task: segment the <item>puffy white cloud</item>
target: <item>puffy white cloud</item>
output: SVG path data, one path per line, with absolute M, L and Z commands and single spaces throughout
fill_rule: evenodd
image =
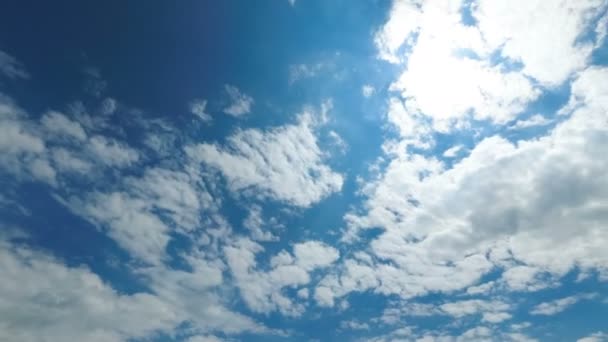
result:
M 518 72 L 504 72 L 500 66 L 494 66 L 487 62 L 467 57 L 455 56 L 446 41 L 452 38 L 435 33 L 421 33 L 418 42 L 408 60 L 407 69 L 390 88 L 399 91 L 405 99 L 409 111 L 422 113 L 433 118 L 435 129 L 446 130 L 455 122 L 466 119 L 472 115 L 475 119 L 482 120 L 486 119 L 503 124 L 511 120 L 518 114 L 523 111 L 528 103 L 537 98 L 539 92 L 525 76 Z
M 398 53 L 399 49 L 413 33 L 417 31 L 420 24 L 421 14 L 419 9 L 423 1 L 405 1 L 393 1 L 392 8 L 387 22 L 375 36 L 375 42 L 379 50 L 379 56 L 384 59 L 391 62 L 396 63 L 401 62 L 401 57 Z
M 339 252 L 334 248 L 318 241 L 309 241 L 297 244 L 294 247 L 295 263 L 307 270 L 311 270 L 316 268 L 328 266 L 336 261 L 339 257 Z
M 590 0 L 573 2 L 562 0 L 506 1 L 479 0 L 474 8 L 474 16 L 485 41 L 491 49 L 500 49 L 502 56 L 521 62 L 523 66 L 522 72 L 549 86 L 558 85 L 567 79 L 572 73 L 585 67 L 588 58 L 595 45 L 595 41 L 581 40 L 581 36 L 589 30 L 594 31 L 597 27 L 590 27 L 596 18 L 604 12 L 608 2 L 600 0 Z M 597 30 L 606 30 L 605 26 L 601 27 L 599 22 Z
M 297 123 L 278 127 L 265 131 L 254 129 L 241 130 L 228 137 L 226 146 L 208 143 L 188 146 L 184 149 L 193 160 L 201 162 L 221 172 L 227 180 L 229 188 L 236 193 L 254 194 L 260 197 L 268 197 L 302 207 L 307 207 L 332 193 L 340 190 L 343 182 L 342 176 L 323 163 L 323 154 L 318 145 L 314 129 L 316 124 L 311 113 L 305 113 L 300 115 Z
M 264 250 L 261 245 L 247 239 L 239 239 L 230 246 L 224 247 L 224 253 L 229 267 L 244 300 L 248 307 L 254 311 L 262 313 L 268 313 L 276 310 L 287 316 L 298 316 L 302 314 L 305 308 L 302 304 L 296 303 L 283 292 L 285 287 L 296 288 L 307 284 L 311 281 L 310 273 L 316 269 L 328 266 L 338 258 L 338 251 L 317 241 L 308 241 L 294 245 L 294 257 L 284 250 L 270 259 L 271 268 L 267 271 L 261 271 L 256 262 L 256 255 Z M 300 298 L 308 298 L 308 290 L 302 288 L 297 292 Z M 313 256 L 312 253 L 319 253 L 321 256 Z
M 542 303 L 534 307 L 530 312 L 533 315 L 554 315 L 563 311 L 582 300 L 594 299 L 598 295 L 595 293 L 584 294 L 576 295 L 558 299 L 548 302 Z
M 497 136 L 486 138 L 471 150 L 471 154 L 448 169 L 436 159 L 406 152 L 394 155 L 378 179 L 364 186 L 363 193 L 368 196 L 363 214 L 350 213 L 346 218 L 352 230 L 381 226 L 385 231 L 371 242 L 369 251 L 378 258 L 374 265 L 369 266 L 349 261 L 334 275 L 326 277 L 321 283 L 336 297 L 350 292 L 371 289 L 379 293 L 398 294 L 406 298 L 434 291 L 454 291 L 474 284 L 484 274 L 498 266 L 505 270 L 499 284 L 513 290 L 535 290 L 552 285 L 555 280 L 577 266 L 583 271 L 593 269 L 605 275 L 608 269 L 608 255 L 602 246 L 608 242 L 608 236 L 603 229 L 606 223 L 608 184 L 603 174 L 608 165 L 603 146 L 608 143 L 608 94 L 602 85 L 608 80 L 608 69 L 594 67 L 581 72 L 573 83 L 571 100 L 563 114 L 570 116 L 558 125 L 546 136 L 515 144 Z M 355 276 L 349 270 L 352 264 L 364 269 L 364 273 Z
M 455 317 L 461 317 L 474 314 L 483 313 L 483 320 L 488 322 L 495 323 L 500 322 L 511 317 L 506 311 L 510 310 L 510 305 L 504 302 L 498 301 L 470 300 L 461 301 L 446 303 L 439 306 L 440 310 L 445 313 Z
M 224 108 L 224 113 L 235 117 L 239 117 L 249 113 L 254 103 L 254 101 L 252 97 L 248 95 L 241 92 L 236 86 L 226 85 L 225 88 L 231 102 L 230 105 Z
M 462 22 L 463 1 L 440 2 L 394 1 L 388 20 L 374 38 L 381 57 L 395 63 L 404 63 L 407 67 L 390 89 L 400 91 L 406 102 L 407 111 L 410 115 L 419 113 L 432 118 L 434 129 L 445 131 L 471 118 L 502 124 L 509 122 L 525 109 L 527 104 L 539 97 L 540 91 L 529 78 L 533 78 L 542 85 L 552 87 L 564 82 L 575 72 L 584 68 L 591 53 L 605 34 L 605 19 L 600 19 L 594 28 L 592 23 L 602 16 L 608 3 L 601 0 L 582 1 L 575 4 L 560 0 L 544 1 L 475 1 L 471 6 L 475 24 L 469 25 Z M 586 32 L 596 32 L 597 39 L 582 38 Z

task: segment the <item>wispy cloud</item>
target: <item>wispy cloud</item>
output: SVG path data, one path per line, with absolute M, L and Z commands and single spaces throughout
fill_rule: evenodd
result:
M 225 89 L 228 95 L 230 102 L 230 104 L 224 109 L 224 113 L 235 117 L 239 117 L 244 115 L 250 113 L 252 107 L 254 103 L 254 101 L 252 97 L 248 95 L 241 92 L 237 87 L 229 85 L 225 85 Z

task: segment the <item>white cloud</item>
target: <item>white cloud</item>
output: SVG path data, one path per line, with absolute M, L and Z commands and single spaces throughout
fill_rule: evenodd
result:
M 545 126 L 553 122 L 550 120 L 539 114 L 536 114 L 525 120 L 517 120 L 513 125 L 508 128 L 511 129 L 522 129 L 526 128 L 533 127 Z
M 278 311 L 287 316 L 300 316 L 304 310 L 304 305 L 296 303 L 283 292 L 284 287 L 296 288 L 309 283 L 311 278 L 309 273 L 317 269 L 328 266 L 334 262 L 339 256 L 338 252 L 331 247 L 316 241 L 308 241 L 294 245 L 294 256 L 284 251 L 271 258 L 271 269 L 267 271 L 260 271 L 255 259 L 257 254 L 263 251 L 263 247 L 249 239 L 239 239 L 231 245 L 224 248 L 226 259 L 243 299 L 250 309 L 256 312 L 267 313 L 274 311 Z M 303 288 L 297 291 L 300 298 L 308 298 L 308 291 Z
M 71 268 L 48 256 L 28 249 L 11 247 L 4 240 L 0 246 L 0 261 L 4 276 L 12 280 L 0 283 L 0 315 L 4 318 L 0 323 L 0 340 L 15 341 L 122 341 L 132 338 L 146 337 L 159 330 L 170 330 L 180 321 L 178 312 L 151 294 L 139 293 L 129 295 L 119 294 L 88 269 L 83 267 Z
M 448 32 L 446 36 L 441 36 L 437 32 L 421 33 L 416 46 L 408 59 L 407 69 L 390 88 L 401 92 L 410 111 L 419 112 L 434 119 L 434 129 L 447 130 L 454 123 L 466 119 L 471 115 L 476 119 L 482 120 L 487 119 L 497 123 L 503 124 L 511 120 L 518 114 L 523 111 L 528 103 L 537 98 L 539 92 L 525 76 L 518 72 L 503 72 L 500 66 L 493 66 L 484 61 L 454 55 L 447 40 L 453 39 Z
M 512 316 L 505 311 L 511 310 L 511 306 L 507 303 L 499 301 L 491 301 L 477 300 L 473 299 L 447 303 L 440 305 L 439 307 L 441 311 L 447 314 L 458 318 L 474 314 L 483 314 L 483 320 L 488 322 L 495 323 L 508 319 Z
M 342 176 L 323 164 L 323 154 L 318 145 L 314 130 L 316 124 L 311 113 L 306 113 L 299 116 L 297 123 L 278 127 L 265 131 L 250 129 L 240 131 L 228 137 L 227 147 L 216 144 L 202 144 L 185 147 L 186 152 L 193 160 L 201 162 L 221 172 L 227 180 L 229 188 L 236 193 L 254 194 L 260 197 L 268 197 L 302 207 L 307 207 L 332 193 L 340 190 L 343 182 Z
M 559 0 L 547 1 L 541 0 L 529 1 L 525 0 L 515 1 L 506 1 L 480 0 L 475 8 L 473 15 L 477 19 L 479 28 L 490 49 L 501 49 L 502 55 L 516 61 L 521 61 L 523 68 L 522 72 L 549 86 L 555 86 L 566 80 L 572 73 L 585 67 L 588 58 L 596 42 L 584 40 L 578 41 L 582 34 L 588 30 L 596 30 L 589 26 L 593 19 L 604 11 L 608 3 L 604 1 L 580 1 L 574 2 Z M 544 13 L 540 17 L 537 13 Z
M 13 100 L 6 96 L 0 93 L 0 167 L 5 171 L 14 176 L 19 180 L 27 180 L 36 179 L 47 183 L 51 185 L 56 185 L 56 173 L 47 158 L 47 150 L 45 142 L 40 136 L 33 124 L 27 121 L 27 117 L 25 112 L 15 104 Z
M 48 160 L 40 158 L 36 158 L 28 162 L 30 172 L 35 178 L 51 185 L 56 185 L 56 177 L 57 175 L 55 170 L 50 164 Z
M 82 200 L 77 198 L 71 198 L 65 204 L 76 213 L 88 219 L 103 229 L 107 229 L 107 234 L 133 256 L 149 263 L 159 264 L 164 256 L 166 246 L 169 240 L 169 229 L 163 221 L 153 213 L 152 209 L 146 201 L 140 198 L 134 197 L 125 192 L 112 192 L 110 193 L 94 193 L 87 196 Z
M 320 283 L 338 298 L 350 292 L 371 289 L 377 293 L 398 294 L 406 298 L 434 291 L 451 291 L 471 286 L 484 274 L 496 266 L 505 269 L 500 284 L 512 290 L 535 290 L 552 285 L 555 280 L 577 266 L 583 271 L 593 269 L 604 275 L 608 272 L 608 254 L 603 246 L 608 242 L 608 236 L 602 228 L 606 225 L 608 182 L 603 175 L 608 163 L 603 148 L 608 142 L 608 122 L 604 119 L 608 108 L 608 94 L 602 85 L 608 78 L 608 69 L 594 67 L 581 72 L 572 85 L 572 94 L 568 119 L 559 124 L 546 136 L 514 144 L 498 136 L 486 138 L 473 148 L 469 156 L 461 160 L 450 169 L 434 158 L 403 151 L 392 155 L 384 172 L 375 180 L 363 187 L 362 193 L 368 197 L 363 214 L 350 213 L 345 217 L 352 231 L 379 226 L 386 230 L 371 242 L 369 250 L 379 260 L 371 267 L 347 260 L 343 268 Z M 355 274 L 349 270 L 349 262 L 366 271 Z
M 601 332 L 596 332 L 588 336 L 578 339 L 577 342 L 603 342 L 608 341 L 608 334 Z
M 598 295 L 594 293 L 587 294 L 583 294 L 566 297 L 555 300 L 548 302 L 542 303 L 534 307 L 530 312 L 533 315 L 554 315 L 563 311 L 582 300 L 586 300 L 595 298 Z
M 397 63 L 401 61 L 401 56 L 397 53 L 399 49 L 410 36 L 418 29 L 421 18 L 419 8 L 423 2 L 420 1 L 393 1 L 392 8 L 390 12 L 389 19 L 382 28 L 375 36 L 375 42 L 379 50 L 380 57 L 393 63 Z
M 298 81 L 309 78 L 312 78 L 318 75 L 320 71 L 328 65 L 321 63 L 315 64 L 302 64 L 290 65 L 289 70 L 289 83 L 290 85 Z
M 299 290 L 298 289 L 297 295 L 299 298 L 304 299 L 308 299 L 309 297 L 309 290 L 307 288 L 303 288 Z
M 339 257 L 339 252 L 334 248 L 318 241 L 307 241 L 307 242 L 296 244 L 294 248 L 295 263 L 297 264 L 306 270 L 310 270 L 321 267 L 325 267 L 335 262 Z
M 361 322 L 354 320 L 346 320 L 348 321 L 344 321 L 340 322 L 340 327 L 341 329 L 350 330 L 369 330 L 370 328 L 369 324 L 365 323 L 366 322 Z
M 307 284 L 310 280 L 308 273 L 303 269 L 293 265 L 280 265 L 267 272 L 258 271 L 255 259 L 255 255 L 263 250 L 261 246 L 249 240 L 238 240 L 236 244 L 225 248 L 224 253 L 233 277 L 240 290 L 241 296 L 249 308 L 256 312 L 267 313 L 277 310 L 287 316 L 299 316 L 304 310 L 303 306 L 295 303 L 282 292 L 283 287 L 294 287 Z
M 120 341 L 151 338 L 159 332 L 172 333 L 179 325 L 188 322 L 190 332 L 209 337 L 208 333 L 217 332 L 232 334 L 245 332 L 273 333 L 247 317 L 228 310 L 222 300 L 213 290 L 222 283 L 222 264 L 217 260 L 205 259 L 205 255 L 185 254 L 185 261 L 192 267 L 190 272 L 168 269 L 164 266 L 135 268 L 134 273 L 141 276 L 151 291 L 128 294 L 120 294 L 85 267 L 67 267 L 62 262 L 42 253 L 14 245 L 3 239 L 0 243 L 0 264 L 6 276 L 15 281 L 0 283 L 0 314 L 6 318 L 0 324 L 0 340 L 41 342 L 50 341 Z
M 106 98 L 102 101 L 100 106 L 100 110 L 99 110 L 102 115 L 110 115 L 115 113 L 117 109 L 117 101 L 114 99 L 110 97 Z
M 254 101 L 252 97 L 248 95 L 241 92 L 236 86 L 226 85 L 225 88 L 231 102 L 229 106 L 224 109 L 224 113 L 228 114 L 235 117 L 239 117 L 249 113 L 254 103 Z
M 507 269 L 502 275 L 501 280 L 506 284 L 509 289 L 516 291 L 537 291 L 551 286 L 552 284 L 550 280 L 544 279 L 540 276 L 543 272 L 543 270 L 538 268 L 524 265 L 520 265 L 516 266 L 513 266 Z
M 607 5 L 606 1 L 585 1 L 574 4 L 561 0 L 547 1 L 491 1 L 479 0 L 472 5 L 475 25 L 467 26 L 461 20 L 462 1 L 444 2 L 394 1 L 388 20 L 375 37 L 380 57 L 394 63 L 405 63 L 406 69 L 390 89 L 399 91 L 407 101 L 408 112 L 422 114 L 433 118 L 433 127 L 437 130 L 445 131 L 471 118 L 504 124 L 512 120 L 540 95 L 540 89 L 529 80 L 530 76 L 545 86 L 555 86 L 561 84 L 573 73 L 584 68 L 591 52 L 597 45 L 596 41 L 579 39 L 586 32 L 597 30 L 600 39 L 606 30 L 599 21 L 596 27 L 589 27 L 596 17 L 602 14 Z M 522 70 L 512 67 L 514 61 L 523 64 Z M 538 13 L 545 13 L 539 20 Z M 561 22 L 556 28 L 554 22 Z
M 43 116 L 41 120 L 42 126 L 48 131 L 52 133 L 57 136 L 69 137 L 77 140 L 82 141 L 86 140 L 87 136 L 82 126 L 77 122 L 71 120 L 67 118 L 64 114 L 54 111 L 50 111 Z
M 375 89 L 373 86 L 369 85 L 365 84 L 367 85 L 363 85 L 361 90 L 362 94 L 365 98 L 369 98 L 370 97 L 375 93 Z
M 512 305 L 500 300 L 490 300 L 472 299 L 445 303 L 441 304 L 425 304 L 406 301 L 402 302 L 385 309 L 380 319 L 384 324 L 394 325 L 409 321 L 409 317 L 423 317 L 447 315 L 459 319 L 473 315 L 477 315 L 484 322 L 493 324 L 502 322 L 511 318 L 513 316 L 508 312 L 513 309 Z
M 63 148 L 54 148 L 51 152 L 54 165 L 62 172 L 75 172 L 83 174 L 88 174 L 92 170 L 93 166 L 90 162 L 81 159 L 77 157 L 71 152 L 67 149 Z
M 72 210 L 107 231 L 108 235 L 133 256 L 151 264 L 159 264 L 165 258 L 165 250 L 171 232 L 180 232 L 186 234 L 200 227 L 201 223 L 201 215 L 207 216 L 205 223 L 213 221 L 217 202 L 209 193 L 203 183 L 184 172 L 158 168 L 149 168 L 138 178 L 125 178 L 120 190 L 105 192 L 95 192 L 78 196 L 73 196 L 62 202 Z
M 39 153 L 45 151 L 45 145 L 41 138 L 35 135 L 29 127 L 23 125 L 22 121 L 26 114 L 7 96 L 0 94 L 0 149 L 5 153 L 15 154 L 28 153 Z
M 328 133 L 328 137 L 331 139 L 332 143 L 331 144 L 341 153 L 345 153 L 348 148 L 348 144 L 346 142 L 338 133 L 333 130 L 332 130 Z
M 139 160 L 139 155 L 138 151 L 133 149 L 125 144 L 120 142 L 115 139 L 106 137 L 97 134 L 89 139 L 87 147 L 88 151 L 100 162 L 108 166 L 127 167 L 133 164 Z
M 212 335 L 208 335 L 206 336 L 194 336 L 187 339 L 186 342 L 222 342 L 222 339 Z
M 0 50 L 0 73 L 4 74 L 7 77 L 11 79 L 29 79 L 30 77 L 29 73 L 25 69 L 23 65 L 14 57 Z
M 250 230 L 252 239 L 258 241 L 277 241 L 278 237 L 274 235 L 271 231 L 267 230 L 266 229 L 277 225 L 276 221 L 271 219 L 269 222 L 265 222 L 262 216 L 262 208 L 256 205 L 252 205 L 249 209 L 248 215 L 243 222 L 244 227 Z
M 190 110 L 191 113 L 196 116 L 202 121 L 206 123 L 210 123 L 213 119 L 211 115 L 206 112 L 207 102 L 207 100 L 201 99 L 196 99 L 191 102 L 189 106 Z
M 456 145 L 454 146 L 453 146 L 444 151 L 443 156 L 444 157 L 448 158 L 452 158 L 456 157 L 459 153 L 464 147 L 463 145 Z

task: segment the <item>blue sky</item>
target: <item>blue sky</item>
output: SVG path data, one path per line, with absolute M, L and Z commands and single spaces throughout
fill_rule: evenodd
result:
M 139 3 L 10 2 L 0 6 L 0 266 L 0 341 L 439 341 L 608 341 L 608 158 L 605 152 L 608 145 L 608 1 L 509 0 L 383 1 L 270 0 L 206 2 L 195 1 Z

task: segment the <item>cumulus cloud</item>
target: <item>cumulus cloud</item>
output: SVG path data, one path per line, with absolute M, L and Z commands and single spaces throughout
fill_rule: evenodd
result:
M 390 264 L 380 263 L 370 266 L 349 260 L 336 276 L 329 276 L 321 283 L 337 297 L 349 292 L 370 289 L 380 293 L 394 293 L 407 297 L 435 291 L 450 291 L 472 285 L 484 274 L 496 266 L 505 269 L 501 283 L 512 290 L 537 290 L 551 285 L 552 280 L 560 277 L 576 266 L 583 270 L 594 269 L 605 275 L 608 265 L 608 255 L 602 247 L 608 237 L 603 231 L 606 209 L 602 204 L 608 196 L 608 185 L 602 175 L 608 161 L 602 152 L 608 138 L 608 122 L 604 119 L 608 108 L 607 94 L 600 84 L 608 78 L 608 69 L 593 67 L 580 73 L 572 85 L 571 103 L 567 105 L 569 118 L 555 127 L 547 136 L 514 144 L 499 136 L 484 139 L 472 149 L 470 155 L 448 169 L 435 158 L 407 152 L 394 155 L 379 180 L 365 186 L 362 192 L 368 196 L 364 215 L 347 214 L 346 218 L 352 228 L 381 227 L 386 231 L 371 242 L 370 249 L 380 260 L 391 260 Z
M 329 266 L 338 258 L 339 254 L 334 248 L 316 241 L 308 241 L 294 245 L 293 255 L 283 250 L 271 259 L 271 269 L 267 271 L 260 271 L 256 261 L 256 255 L 264 250 L 262 246 L 248 239 L 239 239 L 231 246 L 225 247 L 225 255 L 232 274 L 246 304 L 255 312 L 266 313 L 277 311 L 289 316 L 300 316 L 304 310 L 304 305 L 296 303 L 283 292 L 283 288 L 296 288 L 308 284 L 311 280 L 310 272 L 316 269 Z M 302 297 L 308 296 L 303 293 Z
M 230 102 L 230 104 L 224 109 L 224 113 L 235 117 L 239 117 L 247 114 L 251 111 L 251 107 L 253 106 L 254 102 L 253 98 L 250 96 L 241 92 L 237 87 L 230 85 L 226 85 L 225 89 L 228 95 Z
M 240 130 L 228 137 L 226 146 L 208 143 L 188 146 L 185 149 L 188 156 L 193 159 L 221 172 L 233 192 L 248 194 L 274 199 L 305 208 L 342 188 L 343 177 L 323 163 L 323 154 L 318 145 L 315 130 L 316 123 L 313 114 L 305 113 L 298 117 L 297 123 L 278 127 L 264 131 L 257 129 Z
M 461 19 L 461 2 L 442 3 L 413 1 L 394 1 L 388 21 L 376 34 L 375 41 L 382 58 L 394 63 L 403 63 L 407 67 L 390 89 L 398 91 L 407 99 L 407 110 L 413 114 L 419 112 L 432 118 L 434 128 L 445 131 L 455 124 L 470 117 L 481 120 L 489 120 L 502 125 L 514 118 L 539 96 L 541 90 L 531 82 L 531 77 L 544 86 L 551 87 L 561 84 L 575 72 L 583 69 L 592 51 L 605 34 L 606 28 L 599 20 L 596 27 L 592 25 L 603 13 L 607 5 L 606 1 L 586 1 L 573 4 L 563 1 L 476 1 L 473 7 L 474 25 L 464 24 Z M 587 32 L 596 32 L 597 38 L 579 39 Z M 546 13 L 541 19 L 537 19 L 537 13 Z M 521 68 L 513 67 L 514 63 L 521 63 Z M 554 20 L 561 23 L 555 28 Z

